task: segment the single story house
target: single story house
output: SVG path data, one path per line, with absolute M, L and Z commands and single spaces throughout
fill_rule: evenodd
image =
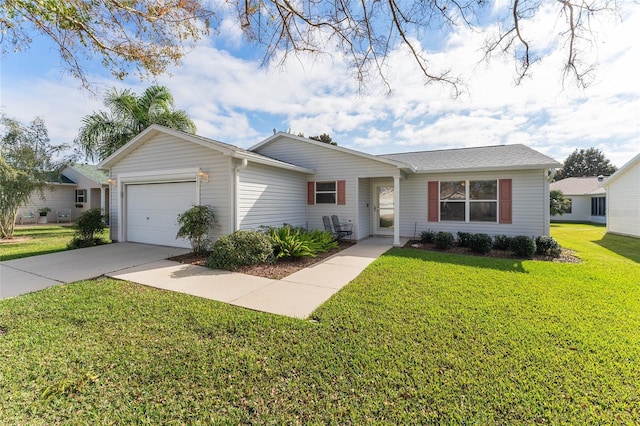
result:
M 612 233 L 636 237 L 640 238 L 640 153 L 625 164 L 603 183 L 606 190 L 608 199 L 607 216 L 607 231 Z
M 189 247 L 188 241 L 175 238 L 178 227 L 176 217 L 193 205 L 204 204 L 214 207 L 216 222 L 213 238 L 239 230 L 255 229 L 263 225 L 277 226 L 287 223 L 312 229 L 323 229 L 322 216 L 338 215 L 341 222 L 351 223 L 356 241 L 374 235 L 388 235 L 399 246 L 401 237 L 416 237 L 424 230 L 536 236 L 549 234 L 549 170 L 561 166 L 557 161 L 523 145 L 512 145 L 381 155 L 374 155 L 285 133 L 277 133 L 249 149 L 243 149 L 210 139 L 152 125 L 99 164 L 99 168 L 108 171 L 111 187 L 111 239 L 118 241 L 130 241 L 172 246 Z
M 95 165 L 83 164 L 74 164 L 67 167 L 60 173 L 51 173 L 47 187 L 43 190 L 43 197 L 38 193 L 34 193 L 26 204 L 18 208 L 17 223 L 38 222 L 42 223 L 63 221 L 72 221 L 78 218 L 83 212 L 93 208 L 102 208 L 104 212 L 109 212 L 109 187 L 107 174 L 97 169 Z M 50 209 L 46 216 L 40 217 L 39 210 L 46 207 Z
M 606 223 L 606 192 L 602 184 L 605 178 L 601 176 L 597 177 L 571 177 L 550 183 L 550 190 L 558 190 L 562 192 L 565 198 L 569 200 L 569 209 L 562 215 L 551 215 L 551 222 L 587 222 L 603 224 Z

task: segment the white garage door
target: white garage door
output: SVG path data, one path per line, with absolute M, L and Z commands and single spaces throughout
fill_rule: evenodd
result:
M 177 215 L 187 210 L 196 203 L 196 182 L 180 182 L 178 183 L 139 184 L 127 185 L 126 194 L 127 204 L 126 225 L 126 241 L 186 248 L 191 247 L 187 239 L 176 239 L 176 234 L 178 230 Z

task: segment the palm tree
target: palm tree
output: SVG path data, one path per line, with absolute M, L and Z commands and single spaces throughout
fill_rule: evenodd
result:
M 110 111 L 100 111 L 84 117 L 76 142 L 87 158 L 93 160 L 102 160 L 110 155 L 152 124 L 158 124 L 174 129 L 191 133 L 195 133 L 196 127 L 185 111 L 173 109 L 173 98 L 168 88 L 164 86 L 150 86 L 140 97 L 128 89 L 121 91 L 114 88 L 107 92 L 103 103 Z

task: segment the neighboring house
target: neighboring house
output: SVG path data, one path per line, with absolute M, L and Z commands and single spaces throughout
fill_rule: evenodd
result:
M 568 210 L 562 215 L 551 215 L 551 222 L 587 222 L 603 224 L 606 223 L 606 192 L 602 185 L 604 177 L 572 177 L 563 179 L 550 184 L 550 190 L 557 190 L 561 191 L 566 199 L 570 202 Z
M 391 235 L 398 246 L 401 237 L 414 237 L 424 230 L 536 236 L 549 234 L 549 198 L 548 169 L 562 166 L 558 162 L 523 145 L 511 145 L 385 155 L 377 156 L 284 133 L 278 133 L 247 150 L 206 138 L 152 125 L 98 165 L 99 169 L 108 170 L 111 181 L 111 238 L 115 240 L 188 247 L 188 240 L 176 240 L 176 216 L 196 204 L 211 205 L 217 213 L 213 239 L 240 229 L 255 229 L 263 225 L 277 226 L 287 223 L 312 229 L 323 229 L 322 216 L 338 215 L 341 221 L 353 224 L 353 238 L 358 240 L 374 235 Z
M 29 201 L 18 210 L 18 223 L 25 222 L 28 215 L 35 215 L 38 220 L 38 210 L 47 206 L 51 211 L 47 215 L 47 222 L 57 222 L 60 216 L 67 220 L 75 220 L 83 212 L 92 208 L 102 208 L 105 212 L 109 212 L 109 187 L 106 174 L 98 170 L 95 165 L 81 164 L 76 164 L 66 167 L 60 174 L 52 174 L 48 181 L 48 186 L 44 189 L 42 198 L 39 193 L 34 193 Z
M 640 153 L 623 166 L 604 182 L 608 200 L 607 215 L 607 231 L 612 233 L 636 237 L 640 237 Z

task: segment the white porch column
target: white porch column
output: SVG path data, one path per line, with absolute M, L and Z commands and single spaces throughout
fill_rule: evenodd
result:
M 100 191 L 100 204 L 103 214 L 107 214 L 110 213 L 106 211 L 106 194 L 105 187 L 101 186 Z
M 394 247 L 401 247 L 400 238 L 400 231 L 399 220 L 400 216 L 399 209 L 400 199 L 399 201 L 400 189 L 400 176 L 395 176 L 394 179 L 394 241 L 393 243 Z

